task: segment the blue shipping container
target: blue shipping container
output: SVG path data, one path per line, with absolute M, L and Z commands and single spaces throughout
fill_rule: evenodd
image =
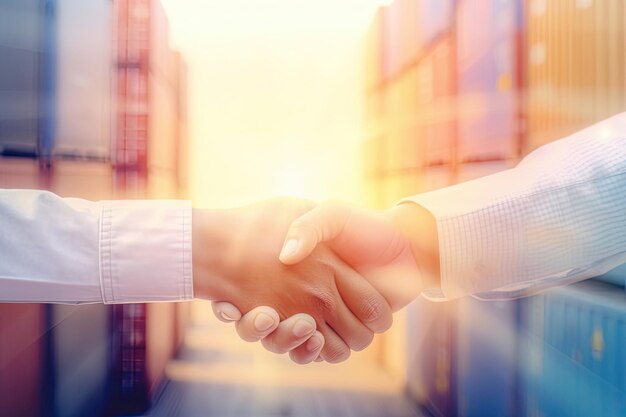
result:
M 515 416 L 519 408 L 517 395 L 518 391 L 518 339 L 519 301 L 482 301 L 467 297 L 460 300 L 457 321 L 457 372 L 458 416 Z
M 595 278 L 597 280 L 609 283 L 623 287 L 626 287 L 626 264 L 617 267 L 605 274 Z
M 626 415 L 626 294 L 613 285 L 590 280 L 585 282 L 554 290 L 523 301 L 524 312 L 522 316 L 523 330 L 520 334 L 522 380 L 524 387 L 521 399 L 523 415 L 568 416 L 595 416 L 614 417 Z
M 55 31 L 54 0 L 2 0 L 0 6 L 0 155 L 25 156 L 48 155 L 51 151 L 54 84 L 54 47 Z

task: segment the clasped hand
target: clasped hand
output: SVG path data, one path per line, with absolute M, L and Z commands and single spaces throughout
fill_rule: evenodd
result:
M 214 313 L 223 321 L 234 321 L 241 338 L 247 341 L 261 341 L 266 349 L 276 353 L 290 353 L 292 360 L 298 363 L 325 360 L 332 363 L 346 360 L 352 350 L 362 350 L 370 344 L 375 333 L 385 332 L 391 325 L 393 312 L 403 307 L 416 297 L 424 286 L 425 277 L 418 264 L 418 258 L 430 268 L 428 257 L 419 255 L 428 253 L 413 236 L 422 233 L 431 241 L 435 222 L 416 204 L 404 204 L 385 211 L 372 211 L 337 203 L 325 203 L 318 205 L 308 201 L 290 198 L 277 198 L 246 207 L 229 210 L 195 210 L 193 236 L 194 288 L 198 297 L 213 300 Z

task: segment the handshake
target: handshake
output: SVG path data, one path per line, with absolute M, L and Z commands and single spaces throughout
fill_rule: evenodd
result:
M 351 350 L 362 350 L 370 344 L 375 333 L 385 332 L 392 325 L 392 314 L 416 298 L 425 287 L 438 286 L 439 264 L 436 225 L 432 214 L 415 203 L 405 203 L 383 211 L 368 210 L 337 203 L 324 203 L 317 205 L 308 201 L 290 198 L 278 198 L 242 208 L 223 210 L 195 209 L 193 215 L 193 264 L 195 297 L 213 300 L 213 311 L 222 321 L 235 321 L 240 337 L 247 341 L 261 341 L 266 349 L 276 353 L 289 353 L 292 361 L 303 364 L 313 361 L 341 362 L 349 357 Z

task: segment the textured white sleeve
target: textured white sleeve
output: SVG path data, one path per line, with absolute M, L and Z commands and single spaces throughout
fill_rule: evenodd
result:
M 406 199 L 427 208 L 436 217 L 440 250 L 441 288 L 424 290 L 425 297 L 433 299 L 450 299 L 472 294 L 482 298 L 515 298 L 554 286 L 578 281 L 602 274 L 626 261 L 626 112 L 533 151 L 513 169 Z
M 100 259 L 100 278 L 104 303 L 124 303 L 131 302 L 191 300 L 193 296 L 191 248 L 191 202 L 178 200 L 135 200 L 133 201 L 103 201 L 102 206 L 99 247 Z
M 188 201 L 115 201 L 95 202 L 72 198 L 62 198 L 50 192 L 34 190 L 0 190 L 0 302 L 82 303 L 101 303 L 142 302 L 186 300 L 193 298 L 191 251 L 191 207 Z

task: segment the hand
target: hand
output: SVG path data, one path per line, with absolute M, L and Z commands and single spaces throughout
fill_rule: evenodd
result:
M 324 344 L 324 337 L 320 332 L 315 330 L 315 320 L 307 314 L 297 314 L 279 323 L 278 313 L 270 307 L 257 307 L 243 316 L 235 306 L 227 302 L 213 302 L 212 304 L 214 314 L 221 320 L 225 322 L 235 322 L 238 334 L 245 341 L 253 342 L 261 340 L 264 347 L 268 350 L 278 354 L 289 353 L 291 360 L 299 364 L 307 364 L 315 360 L 323 360 L 319 357 Z M 258 330 L 254 323 L 262 313 L 273 318 L 273 325 L 265 330 Z
M 288 231 L 280 258 L 282 262 L 288 265 L 295 265 L 310 255 L 320 243 L 324 242 L 349 265 L 365 277 L 380 291 L 395 312 L 418 296 L 422 289 L 431 285 L 437 285 L 439 273 L 439 263 L 437 237 L 435 220 L 429 212 L 416 204 L 406 203 L 384 211 L 373 211 L 337 203 L 325 203 L 305 213 L 293 222 Z
M 348 357 L 351 349 L 359 351 L 371 343 L 373 332 L 384 331 L 391 324 L 391 310 L 383 297 L 365 280 L 351 269 L 324 245 L 316 247 L 305 262 L 290 266 L 281 264 L 278 258 L 283 239 L 292 220 L 312 208 L 313 203 L 292 199 L 275 199 L 260 204 L 232 210 L 194 210 L 193 242 L 194 289 L 198 297 L 216 300 L 229 300 L 244 314 L 261 305 L 274 307 L 282 320 L 297 313 L 307 313 L 312 316 L 325 341 L 321 356 L 329 362 L 337 362 Z M 270 319 L 262 318 L 259 324 L 268 329 L 275 323 Z

